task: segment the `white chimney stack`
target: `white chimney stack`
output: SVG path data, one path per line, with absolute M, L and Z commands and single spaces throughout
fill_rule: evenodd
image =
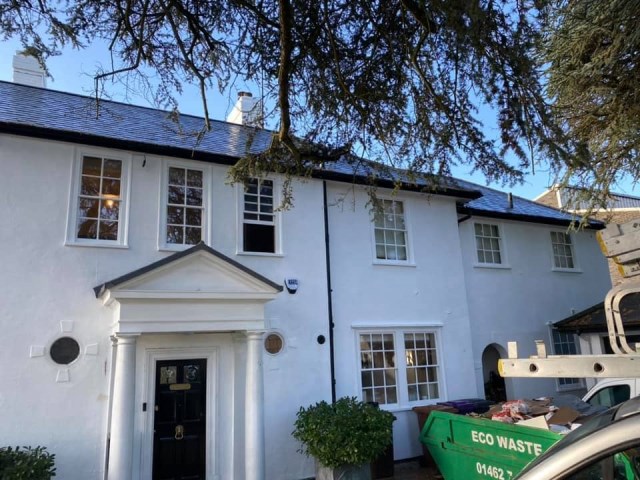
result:
M 13 58 L 13 82 L 25 85 L 39 87 L 46 87 L 46 74 L 44 70 L 40 65 L 36 57 L 24 55 L 18 52 Z
M 261 103 L 258 99 L 254 98 L 250 92 L 238 92 L 238 100 L 227 117 L 227 122 L 243 125 L 258 127 L 263 127 L 262 116 L 262 112 Z

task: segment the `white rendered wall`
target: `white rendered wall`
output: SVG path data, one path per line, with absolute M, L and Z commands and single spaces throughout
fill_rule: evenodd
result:
M 64 246 L 72 166 L 76 148 L 71 144 L 0 134 L 0 223 L 3 299 L 0 303 L 0 326 L 4 332 L 0 341 L 0 384 L 13 387 L 0 389 L 0 404 L 5 422 L 0 432 L 0 445 L 45 445 L 56 457 L 58 477 L 66 479 L 99 479 L 103 476 L 110 373 L 111 347 L 110 337 L 115 313 L 94 297 L 93 287 L 174 253 L 158 250 L 158 220 L 163 158 L 132 154 L 128 249 Z M 211 169 L 210 246 L 279 284 L 286 277 L 298 278 L 301 286 L 295 296 L 284 292 L 266 307 L 266 329 L 280 331 L 286 343 L 283 352 L 275 356 L 263 353 L 267 474 L 268 479 L 298 479 L 312 475 L 312 462 L 296 452 L 298 445 L 290 436 L 298 407 L 330 398 L 329 344 L 317 345 L 316 338 L 320 333 L 328 337 L 328 323 L 321 182 L 314 181 L 294 184 L 295 208 L 281 214 L 283 255 L 237 255 L 237 193 L 235 187 L 226 185 L 226 168 L 195 161 L 191 164 Z M 69 367 L 69 382 L 55 382 L 60 369 L 46 354 L 52 341 L 65 334 L 76 338 L 87 353 Z M 45 355 L 30 358 L 31 347 Z M 238 372 L 243 372 L 239 357 L 233 362 Z M 62 321 L 66 329 L 72 332 L 61 334 Z
M 373 231 L 366 194 L 362 189 L 331 182 L 328 192 L 330 220 L 331 275 L 332 279 L 337 389 L 337 396 L 361 396 L 359 384 L 360 370 L 356 328 L 434 327 L 440 340 L 439 360 L 443 368 L 442 401 L 477 396 L 473 367 L 472 347 L 466 299 L 464 273 L 461 261 L 454 199 L 402 192 L 391 198 L 404 201 L 410 246 L 414 263 L 406 266 L 374 264 Z M 394 450 L 396 460 L 422 455 L 416 414 L 410 409 L 414 406 L 433 402 L 423 401 L 404 405 L 391 410 L 397 418 L 394 424 Z M 377 194 L 383 196 L 389 192 L 380 188 Z
M 460 224 L 460 241 L 462 249 L 473 340 L 475 365 L 478 382 L 478 390 L 483 394 L 482 375 L 482 352 L 488 344 L 497 344 L 507 351 L 507 341 L 517 341 L 519 358 L 524 358 L 535 354 L 535 339 L 545 340 L 548 353 L 552 353 L 549 325 L 602 301 L 610 286 L 607 264 L 597 245 L 594 231 L 590 230 L 572 234 L 576 262 L 578 267 L 575 272 L 552 271 L 553 261 L 550 231 L 567 231 L 560 227 L 531 223 L 494 220 L 489 218 L 473 217 Z M 477 266 L 474 230 L 474 222 L 499 224 L 507 268 L 490 268 Z M 553 395 L 557 392 L 556 379 L 506 379 L 507 395 L 510 399 L 539 397 L 545 395 Z

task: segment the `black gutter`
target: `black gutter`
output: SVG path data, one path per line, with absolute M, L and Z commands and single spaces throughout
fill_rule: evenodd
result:
M 566 226 L 578 225 L 580 221 L 565 219 L 558 219 L 544 216 L 509 213 L 493 212 L 465 207 L 457 207 L 457 213 L 466 215 L 490 218 L 503 219 L 510 220 L 533 223 Z M 604 223 L 591 220 L 585 228 L 596 230 L 600 230 L 606 227 Z
M 225 165 L 234 165 L 240 157 L 217 154 L 195 149 L 170 146 L 102 136 L 16 123 L 0 122 L 0 132 L 10 134 L 49 140 L 84 144 L 98 147 L 119 149 L 160 156 L 170 156 L 178 158 L 202 161 Z M 397 184 L 392 180 L 379 178 L 375 179 L 362 175 L 317 169 L 311 172 L 311 177 L 323 180 L 329 180 L 366 185 L 372 185 L 382 188 L 396 188 Z M 400 186 L 402 190 L 447 196 L 452 196 L 467 199 L 476 199 L 482 196 L 479 191 L 446 187 L 437 187 L 431 191 L 427 185 L 419 185 L 407 182 L 401 182 Z
M 324 217 L 325 239 L 326 273 L 327 279 L 327 295 L 328 309 L 329 331 L 330 365 L 332 403 L 335 403 L 337 399 L 336 390 L 335 367 L 334 332 L 333 312 L 332 303 L 332 290 L 331 277 L 329 231 L 328 213 L 327 190 L 326 181 L 323 181 L 323 203 Z
M 233 165 L 238 161 L 237 157 L 205 152 L 199 150 L 146 143 L 101 136 L 40 127 L 36 126 L 0 122 L 0 133 L 4 133 L 63 142 L 78 143 L 99 147 L 112 148 L 162 156 L 172 156 L 178 158 L 204 161 L 226 165 Z
M 367 176 L 350 173 L 345 173 L 326 170 L 313 170 L 311 174 L 311 178 L 351 183 L 376 187 L 395 189 L 399 184 L 392 180 L 377 178 L 373 179 Z M 427 185 L 422 185 L 406 182 L 399 182 L 400 188 L 404 191 L 410 191 L 428 194 L 458 197 L 471 200 L 482 197 L 482 193 L 477 190 L 450 188 L 452 187 L 436 187 L 432 189 Z

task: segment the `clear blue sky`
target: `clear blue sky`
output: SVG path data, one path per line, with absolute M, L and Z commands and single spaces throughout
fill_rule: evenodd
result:
M 47 79 L 47 88 L 79 94 L 91 94 L 94 85 L 93 74 L 100 66 L 109 71 L 110 59 L 104 44 L 95 44 L 82 50 L 66 49 L 62 55 L 51 58 L 47 64 L 53 79 Z M 529 171 L 523 184 L 511 187 L 494 184 L 488 186 L 505 191 L 510 191 L 515 195 L 530 199 L 534 198 L 543 192 L 554 180 L 547 169 L 542 165 L 536 166 L 535 173 Z M 236 83 L 225 96 L 210 90 L 208 105 L 211 119 L 224 120 L 236 100 L 237 92 L 251 89 L 246 85 Z M 182 113 L 203 116 L 203 109 L 199 93 L 195 87 L 185 86 L 183 95 L 179 98 L 179 108 Z M 12 81 L 12 59 L 15 52 L 21 48 L 18 41 L 10 40 L 2 44 L 2 55 L 0 55 L 0 80 Z M 107 86 L 111 99 L 146 106 L 152 106 L 149 101 L 139 95 L 127 93 L 123 85 L 113 84 Z M 454 176 L 485 186 L 486 182 L 482 174 L 469 175 L 469 167 L 454 169 Z M 624 185 L 618 192 L 635 195 L 631 185 Z

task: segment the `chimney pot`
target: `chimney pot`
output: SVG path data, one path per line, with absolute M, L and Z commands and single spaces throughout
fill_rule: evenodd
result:
M 236 103 L 227 117 L 227 122 L 232 123 L 262 128 L 262 108 L 261 101 L 253 97 L 250 92 L 240 91 L 238 94 L 238 98 Z

